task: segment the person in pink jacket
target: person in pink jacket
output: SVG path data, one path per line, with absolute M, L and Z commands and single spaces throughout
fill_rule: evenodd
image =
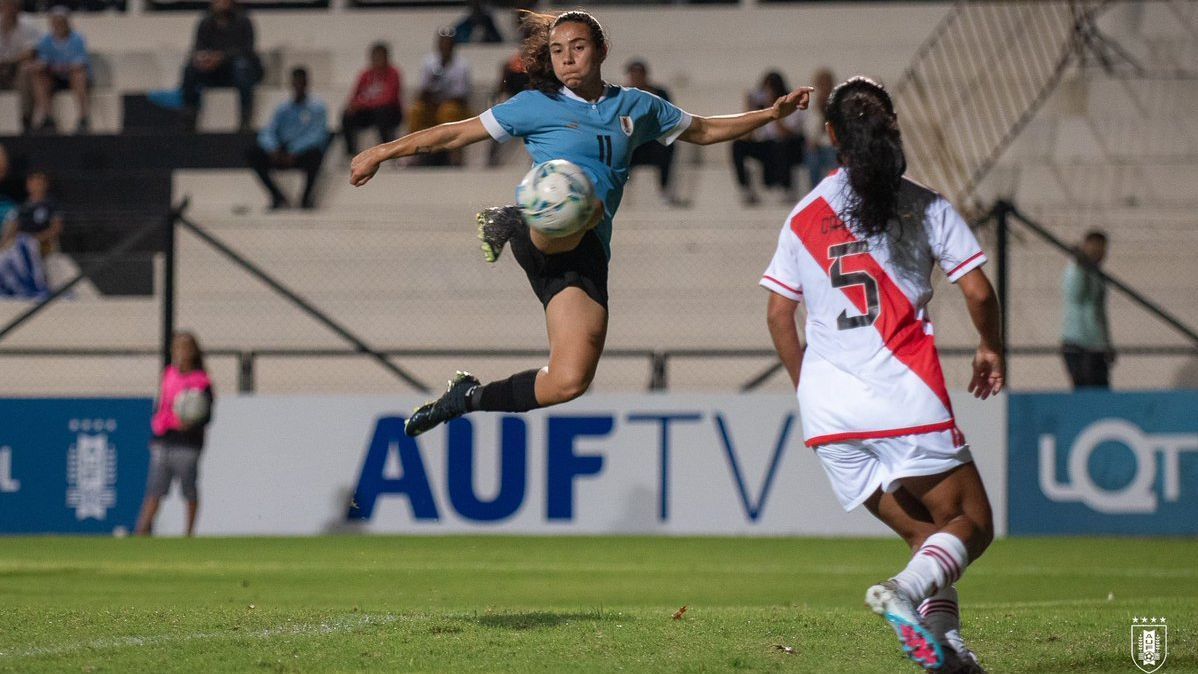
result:
M 193 536 L 198 508 L 197 480 L 199 456 L 204 445 L 206 425 L 210 422 L 213 399 L 212 383 L 204 367 L 203 353 L 195 335 L 189 332 L 177 332 L 172 340 L 172 362 L 163 372 L 160 390 L 151 420 L 152 438 L 150 446 L 151 457 L 145 497 L 136 528 L 137 535 L 151 535 L 161 499 L 168 493 L 171 483 L 177 478 L 186 503 L 186 535 Z

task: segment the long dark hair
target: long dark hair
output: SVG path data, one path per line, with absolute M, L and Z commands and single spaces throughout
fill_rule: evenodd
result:
M 589 28 L 592 40 L 600 52 L 606 51 L 608 46 L 606 34 L 601 24 L 591 14 L 580 10 L 568 11 L 558 15 L 536 13 L 526 10 L 521 10 L 520 15 L 521 27 L 527 37 L 523 40 L 521 56 L 530 80 L 530 88 L 536 89 L 555 97 L 563 86 L 554 73 L 550 54 L 549 41 L 551 31 L 558 26 L 568 22 L 581 23 Z
M 846 213 L 846 224 L 860 234 L 871 236 L 885 232 L 892 219 L 898 216 L 898 196 L 906 166 L 901 137 L 891 97 L 882 85 L 868 78 L 858 76 L 845 81 L 833 90 L 828 101 L 827 120 L 831 125 L 838 143 L 838 160 L 847 171 L 850 184 L 853 190 Z
M 777 98 L 784 96 L 790 91 L 783 75 L 777 71 L 770 71 L 763 77 L 762 84 L 762 89 L 766 91 L 767 95 L 774 97 L 767 102 L 772 105 Z

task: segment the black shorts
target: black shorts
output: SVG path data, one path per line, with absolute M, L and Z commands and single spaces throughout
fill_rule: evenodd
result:
M 522 228 L 509 242 L 513 255 L 526 274 L 534 292 L 546 308 L 556 294 L 569 287 L 577 287 L 606 309 L 608 305 L 608 259 L 603 243 L 593 229 L 585 234 L 576 248 L 567 252 L 558 254 L 545 254 L 532 243 L 527 228 Z
M 70 90 L 71 86 L 71 82 L 69 73 L 61 73 L 51 72 L 50 76 L 52 91 L 56 93 Z M 87 87 L 90 92 L 92 84 L 89 77 Z

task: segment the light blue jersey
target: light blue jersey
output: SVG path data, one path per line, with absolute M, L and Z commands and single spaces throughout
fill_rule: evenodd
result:
M 514 137 L 521 137 L 532 160 L 537 164 L 553 159 L 567 159 L 582 168 L 591 180 L 597 196 L 605 205 L 605 217 L 596 229 L 609 257 L 611 253 L 612 220 L 620 204 L 625 184 L 629 176 L 629 164 L 633 150 L 644 143 L 657 140 L 668 146 L 689 127 L 692 119 L 690 115 L 659 97 L 638 89 L 607 85 L 604 95 L 595 103 L 587 102 L 563 86 L 559 96 L 553 97 L 538 90 L 527 90 L 484 112 L 479 118 L 495 141 L 505 142 Z

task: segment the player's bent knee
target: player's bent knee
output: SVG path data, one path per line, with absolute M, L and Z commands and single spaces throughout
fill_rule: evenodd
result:
M 551 386 L 550 395 L 554 399 L 540 402 L 548 404 L 558 404 L 571 401 L 583 395 L 589 389 L 590 378 L 580 375 L 566 375 L 551 378 L 550 382 Z
M 977 530 L 976 539 L 976 546 L 979 552 L 984 551 L 993 542 L 994 536 L 993 522 L 988 520 L 984 522 L 974 522 Z

